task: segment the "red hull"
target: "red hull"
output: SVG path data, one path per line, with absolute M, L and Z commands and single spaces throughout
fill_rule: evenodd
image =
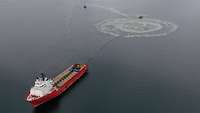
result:
M 31 106 L 36 107 L 42 104 L 47 102 L 63 93 L 65 91 L 74 83 L 87 72 L 88 68 L 88 65 L 87 65 L 75 75 L 63 85 L 59 88 L 56 90 L 54 90 L 49 94 L 35 100 L 31 101 L 28 101 L 33 105 Z

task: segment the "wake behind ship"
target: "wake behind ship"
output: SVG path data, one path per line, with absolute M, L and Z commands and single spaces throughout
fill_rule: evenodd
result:
M 86 73 L 88 69 L 88 65 L 84 64 L 74 64 L 72 65 L 61 73 L 53 78 L 54 79 L 49 79 L 42 74 L 41 77 L 37 77 L 37 78 L 34 85 L 30 90 L 28 95 L 26 96 L 26 100 L 31 103 L 33 107 L 36 107 L 58 96 L 68 89 L 71 85 L 75 82 Z

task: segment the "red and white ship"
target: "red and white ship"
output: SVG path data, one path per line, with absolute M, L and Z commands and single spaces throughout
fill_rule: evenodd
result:
M 42 74 L 42 77 L 37 77 L 37 78 L 34 85 L 30 90 L 28 95 L 26 96 L 26 100 L 31 103 L 33 107 L 36 107 L 58 96 L 68 89 L 71 85 L 75 82 L 86 73 L 88 69 L 88 65 L 84 64 L 74 64 L 72 65 L 61 73 L 53 78 L 54 79 L 49 79 Z

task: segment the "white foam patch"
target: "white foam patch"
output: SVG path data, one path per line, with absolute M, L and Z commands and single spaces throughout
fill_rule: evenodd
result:
M 179 27 L 178 26 L 172 23 L 166 21 L 162 21 L 157 19 L 147 18 L 146 17 L 141 19 L 134 17 L 128 18 L 120 18 L 108 19 L 104 20 L 96 25 L 96 28 L 101 32 L 117 37 L 124 37 L 128 38 L 133 37 L 152 37 L 165 36 L 172 32 L 177 31 L 175 30 Z
M 121 36 L 124 37 L 128 38 L 133 37 L 154 37 L 165 36 L 177 30 L 178 26 L 177 25 L 170 22 L 160 20 L 147 17 L 147 15 L 142 15 L 144 17 L 141 19 L 137 18 L 141 15 L 132 16 L 131 17 L 127 14 L 120 11 L 116 9 L 111 7 L 107 7 L 99 5 L 89 4 L 89 6 L 103 9 L 109 11 L 118 15 L 122 16 L 124 18 L 120 18 L 108 19 L 104 20 L 96 25 L 97 29 L 102 32 L 117 37 Z

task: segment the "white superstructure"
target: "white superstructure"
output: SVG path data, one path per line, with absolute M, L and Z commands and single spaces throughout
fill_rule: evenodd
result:
M 27 99 L 30 100 L 28 99 L 33 99 L 30 97 L 41 97 L 48 94 L 52 91 L 53 85 L 53 80 L 49 79 L 46 77 L 42 78 L 37 78 L 34 85 L 30 90 L 30 94 Z

